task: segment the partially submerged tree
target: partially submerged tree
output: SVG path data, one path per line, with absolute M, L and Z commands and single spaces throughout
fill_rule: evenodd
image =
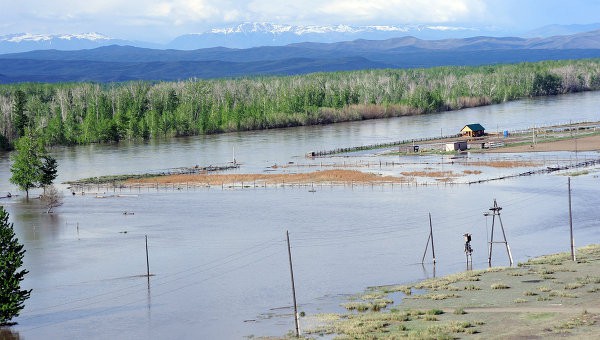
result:
M 24 308 L 24 301 L 30 297 L 31 290 L 22 290 L 20 284 L 24 277 L 29 272 L 22 268 L 25 251 L 15 235 L 12 223 L 8 222 L 9 214 L 0 206 L 0 307 L 0 326 L 11 324 L 11 320 L 19 315 L 20 311 Z
M 62 193 L 56 189 L 53 185 L 45 186 L 45 191 L 41 198 L 42 203 L 47 207 L 47 213 L 52 213 L 53 208 L 63 205 L 63 199 L 64 197 Z
M 17 185 L 20 189 L 26 191 L 27 199 L 30 188 L 43 187 L 45 192 L 47 186 L 51 185 L 57 176 L 57 160 L 48 155 L 41 141 L 29 133 L 16 141 L 15 146 L 15 152 L 11 157 L 13 163 L 11 167 L 12 176 L 10 182 Z
M 43 161 L 40 169 L 41 171 L 40 185 L 44 188 L 44 193 L 46 193 L 46 187 L 52 185 L 57 176 L 57 169 L 58 165 L 56 159 L 53 158 L 47 155 L 42 156 Z
M 12 175 L 9 181 L 17 186 L 26 192 L 26 196 L 28 199 L 29 190 L 39 185 L 42 177 L 42 166 L 41 155 L 44 153 L 41 145 L 34 137 L 27 135 L 18 139 L 15 144 L 15 151 L 11 157 L 13 161 L 11 168 Z

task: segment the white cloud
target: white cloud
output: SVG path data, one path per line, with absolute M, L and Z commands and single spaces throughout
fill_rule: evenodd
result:
M 372 0 L 368 1 L 354 0 L 335 0 L 323 4 L 317 10 L 324 14 L 336 17 L 345 18 L 352 21 L 371 21 L 376 20 L 388 22 L 392 21 L 402 23 L 436 23 L 457 22 L 471 20 L 481 20 L 485 13 L 485 3 L 481 0 Z
M 119 38 L 134 39 L 168 39 L 180 34 L 205 31 L 214 27 L 222 27 L 245 21 L 270 22 L 284 24 L 324 25 L 339 24 L 356 25 L 423 24 L 469 23 L 475 21 L 483 22 L 486 12 L 486 6 L 484 0 L 281 0 L 127 0 L 90 0 L 86 1 L 58 0 L 49 1 L 33 0 L 14 1 L 10 0 L 0 0 L 2 11 L 0 11 L 0 34 L 20 32 L 43 33 L 60 33 L 99 32 Z

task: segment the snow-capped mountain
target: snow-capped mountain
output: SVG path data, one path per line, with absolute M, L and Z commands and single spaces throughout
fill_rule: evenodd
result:
M 0 53 L 11 53 L 50 49 L 63 50 L 72 50 L 87 49 L 116 44 L 121 45 L 132 45 L 132 42 L 111 38 L 102 34 L 98 33 L 66 34 L 55 34 L 57 35 L 43 34 L 20 33 L 0 36 Z
M 217 28 L 201 33 L 182 35 L 168 44 L 169 48 L 186 50 L 219 46 L 233 48 L 246 48 L 260 46 L 278 46 L 302 42 L 316 42 L 327 43 L 359 39 L 380 40 L 410 35 L 423 39 L 458 38 L 489 33 L 480 29 L 456 26 L 426 25 L 381 25 L 361 26 L 339 25 L 309 25 L 303 26 L 266 23 L 257 23 L 243 23 L 236 26 L 221 28 Z

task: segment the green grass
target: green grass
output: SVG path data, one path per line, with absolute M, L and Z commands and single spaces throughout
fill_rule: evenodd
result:
M 427 315 L 439 315 L 444 314 L 444 311 L 440 309 L 431 309 L 426 312 Z
M 453 311 L 453 314 L 458 315 L 463 315 L 468 313 L 463 309 L 465 308 L 458 308 Z

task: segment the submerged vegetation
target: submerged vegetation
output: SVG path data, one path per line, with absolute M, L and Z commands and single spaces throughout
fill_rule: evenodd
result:
M 112 142 L 127 139 L 143 139 L 319 124 L 444 111 L 503 102 L 531 96 L 540 96 L 600 89 L 600 60 L 557 61 L 473 67 L 440 67 L 425 69 L 394 69 L 310 74 L 298 76 L 207 80 L 194 79 L 177 82 L 136 82 L 105 84 L 85 83 L 41 84 L 33 83 L 0 86 L 0 148 L 5 148 L 23 134 L 26 128 L 36 131 L 46 145 Z

